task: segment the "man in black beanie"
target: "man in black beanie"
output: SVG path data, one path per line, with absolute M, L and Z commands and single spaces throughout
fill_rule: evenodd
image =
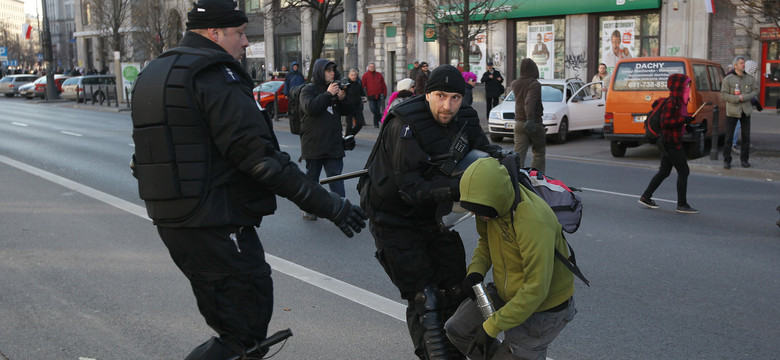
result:
M 377 250 L 375 256 L 407 302 L 407 323 L 415 348 L 415 354 L 421 359 L 460 359 L 464 358 L 444 334 L 443 324 L 454 312 L 465 296 L 460 285 L 466 275 L 464 246 L 458 233 L 440 225 L 440 217 L 450 212 L 453 202 L 459 199 L 459 175 L 454 172 L 455 166 L 469 150 L 475 149 L 498 154 L 500 147 L 490 144 L 481 127 L 477 112 L 469 106 L 461 107 L 466 82 L 460 72 L 450 64 L 438 67 L 431 73 L 422 96 L 415 96 L 395 106 L 388 114 L 366 165 L 369 173 L 358 185 L 361 196 L 361 206 L 369 213 L 370 227 Z
M 253 81 L 238 62 L 248 44 L 246 36 L 247 17 L 232 0 L 200 0 L 188 14 L 187 30 L 179 46 L 166 52 L 143 69 L 134 87 L 132 101 L 133 138 L 135 143 L 134 174 L 137 178 L 140 196 L 174 262 L 190 281 L 201 314 L 218 335 L 194 349 L 185 359 L 211 359 L 244 358 L 245 352 L 266 338 L 273 307 L 273 288 L 270 268 L 256 230 L 263 218 L 276 210 L 276 195 L 287 198 L 305 211 L 333 221 L 349 238 L 365 226 L 365 216 L 360 208 L 309 179 L 280 148 L 269 117 L 259 109 L 252 96 Z M 253 358 L 263 354 L 267 349 L 251 352 Z

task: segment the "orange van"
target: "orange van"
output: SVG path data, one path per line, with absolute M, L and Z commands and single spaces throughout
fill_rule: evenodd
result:
M 624 157 L 627 148 L 639 146 L 644 143 L 644 121 L 654 101 L 659 98 L 668 96 L 667 80 L 670 74 L 681 73 L 691 78 L 691 91 L 688 112 L 692 115 L 705 101 L 713 104 L 706 106 L 697 114 L 692 126 L 695 131 L 685 133 L 682 140 L 687 156 L 693 158 L 704 156 L 711 135 L 714 104 L 718 106 L 719 112 L 718 132 L 723 133 L 726 125 L 725 113 L 725 104 L 719 95 L 724 74 L 723 68 L 719 64 L 709 60 L 679 57 L 641 57 L 618 61 L 609 83 L 609 90 L 606 97 L 604 135 L 610 143 L 612 157 Z

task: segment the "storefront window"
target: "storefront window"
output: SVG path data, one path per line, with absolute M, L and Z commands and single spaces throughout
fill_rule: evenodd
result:
M 247 13 L 251 13 L 259 11 L 262 5 L 261 0 L 245 0 L 245 12 Z
M 296 62 L 301 63 L 301 39 L 300 35 L 293 35 L 291 36 L 279 36 L 277 39 L 278 44 L 276 57 L 277 61 L 275 62 L 277 69 L 273 70 L 279 71 L 284 66 L 290 67 L 292 62 Z
M 323 49 L 320 58 L 327 59 L 335 62 L 339 65 L 338 70 L 343 73 L 344 69 L 343 70 L 344 47 L 345 47 L 344 38 L 342 33 L 326 33 L 325 36 Z
M 516 37 L 517 41 L 516 50 L 516 73 L 518 77 L 522 75 L 520 71 L 520 65 L 523 58 L 530 58 L 534 60 L 540 72 L 540 78 L 554 79 L 561 79 L 565 78 L 565 68 L 564 64 L 565 56 L 565 19 L 554 19 L 538 21 L 518 21 L 516 24 Z
M 655 13 L 640 14 L 617 16 L 603 16 L 599 18 L 599 62 L 607 65 L 608 71 L 611 73 L 618 60 L 625 58 L 652 56 L 658 56 L 660 52 L 660 15 Z

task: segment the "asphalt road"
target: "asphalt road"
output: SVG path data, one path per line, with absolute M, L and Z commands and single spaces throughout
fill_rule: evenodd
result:
M 0 359 L 178 359 L 213 334 L 199 316 L 187 281 L 174 266 L 145 213 L 126 163 L 133 150 L 129 114 L 88 111 L 51 104 L 36 104 L 18 99 L 0 99 L 0 296 Z M 580 231 L 567 237 L 576 251 L 579 264 L 592 283 L 590 288 L 576 281 L 578 315 L 553 344 L 547 357 L 554 359 L 775 359 L 780 337 L 776 321 L 780 316 L 775 303 L 780 296 L 780 232 L 775 225 L 780 189 L 775 182 L 702 173 L 691 174 L 688 200 L 702 212 L 694 216 L 674 213 L 674 173 L 655 194 L 661 210 L 644 209 L 635 201 L 655 171 L 648 166 L 587 160 L 588 146 L 601 146 L 599 140 L 581 136 L 560 147 L 579 147 L 577 157 L 548 159 L 548 172 L 570 185 L 583 188 L 584 216 Z M 304 221 L 295 205 L 280 199 L 278 213 L 265 219 L 258 232 L 274 269 L 275 310 L 270 329 L 292 328 L 294 335 L 276 357 L 282 359 L 413 359 L 399 296 L 373 257 L 373 239 L 366 231 L 349 240 L 326 220 Z M 345 172 L 362 168 L 373 141 L 359 138 L 358 147 L 345 158 Z M 477 244 L 472 220 L 457 226 L 468 250 Z M 297 137 L 279 131 L 280 141 L 294 159 L 300 154 Z M 353 181 L 347 184 L 348 197 L 357 202 Z

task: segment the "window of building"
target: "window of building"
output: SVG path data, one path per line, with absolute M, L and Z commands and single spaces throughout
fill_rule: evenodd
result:
M 599 62 L 607 64 L 608 72 L 612 72 L 617 61 L 623 58 L 651 56 L 660 56 L 660 13 L 644 13 L 619 16 L 602 16 L 598 19 L 599 29 L 597 42 L 599 46 Z
M 82 15 L 82 24 L 85 25 L 90 25 L 91 23 L 91 7 L 89 3 L 85 3 Z
M 290 67 L 292 62 L 297 62 L 301 65 L 301 39 L 300 35 L 293 35 L 289 36 L 281 36 L 277 37 L 277 49 L 278 53 L 274 54 L 277 60 L 276 65 L 277 69 L 269 69 L 269 71 L 274 70 L 281 70 L 282 66 Z
M 518 21 L 516 24 L 516 66 L 515 73 L 518 77 L 522 75 L 520 71 L 520 65 L 523 58 L 532 58 L 535 62 L 540 71 L 540 78 L 554 79 L 565 79 L 565 18 L 559 19 L 554 19 L 535 21 Z
M 338 64 L 343 63 L 344 53 L 344 38 L 341 33 L 326 33 L 325 36 L 323 49 L 320 58 L 327 59 L 335 62 Z M 339 67 L 339 71 L 343 72 L 343 68 Z
M 246 13 L 257 12 L 261 10 L 262 5 L 262 1 L 260 0 L 246 0 L 245 3 L 245 11 Z

